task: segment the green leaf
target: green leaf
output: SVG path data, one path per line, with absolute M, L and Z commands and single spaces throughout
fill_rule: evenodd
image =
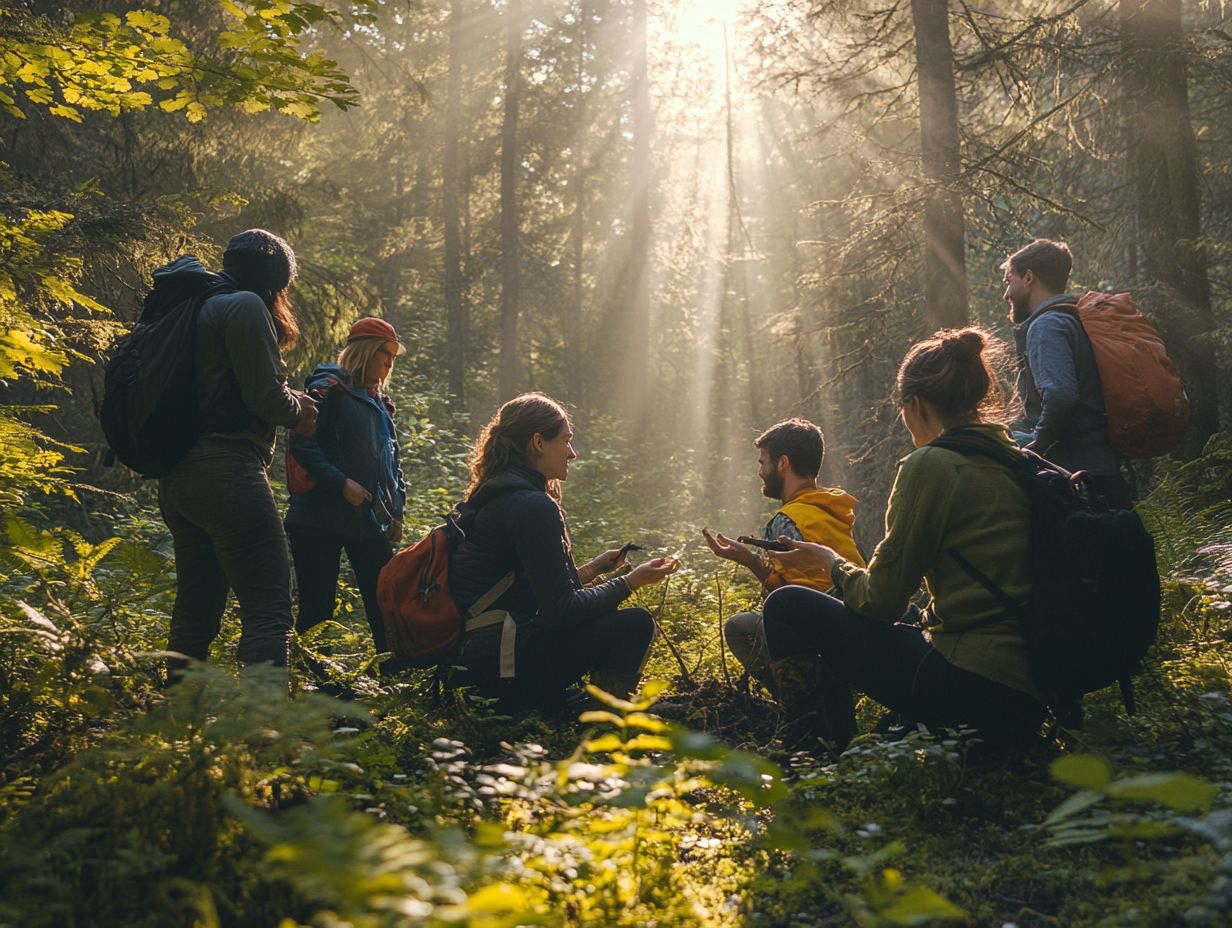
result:
M 82 117 L 79 111 L 72 107 L 58 104 L 49 107 L 48 111 L 51 115 L 63 117 L 78 123 L 82 122 Z
M 315 122 L 320 116 L 320 109 L 314 104 L 305 100 L 299 100 L 278 105 L 279 111 L 287 115 L 309 122 Z
M 1053 810 L 1042 823 L 1046 826 L 1052 826 L 1087 809 L 1104 798 L 1103 794 L 1099 792 L 1083 790 L 1070 796 Z
M 586 752 L 591 753 L 608 753 L 614 751 L 623 749 L 625 746 L 620 737 L 613 733 L 609 733 L 597 738 L 588 740 L 583 742 L 583 747 Z
M 670 685 L 666 680 L 649 680 L 642 685 L 639 692 L 639 697 L 644 698 L 656 698 L 669 689 Z
M 58 374 L 68 362 L 67 356 L 32 338 L 29 332 L 14 329 L 0 334 L 0 353 L 16 364 L 36 372 Z
M 191 102 L 191 95 L 185 91 L 181 91 L 176 97 L 171 98 L 160 101 L 159 107 L 166 112 L 174 112 L 184 108 Z
M 672 746 L 669 740 L 658 735 L 644 734 L 639 734 L 628 741 L 624 746 L 629 750 L 657 751 L 662 752 L 669 751 Z
M 1066 755 L 1052 762 L 1049 769 L 1052 776 L 1060 782 L 1085 790 L 1101 791 L 1111 781 L 1111 766 L 1103 759 L 1093 755 Z
M 610 694 L 593 684 L 586 685 L 586 692 L 601 703 L 622 713 L 628 713 L 635 710 L 634 704 L 626 700 L 617 697 Z
M 924 887 L 917 886 L 908 889 L 895 903 L 881 911 L 880 915 L 888 924 L 908 926 L 924 925 L 937 920 L 963 920 L 967 917 L 963 911 L 941 895 Z
M 467 911 L 474 914 L 490 914 L 525 911 L 529 906 L 529 902 L 523 890 L 514 884 L 508 882 L 491 884 L 480 889 L 468 898 L 466 904 Z
M 1176 772 L 1170 773 L 1146 774 L 1119 780 L 1108 787 L 1107 794 L 1113 798 L 1157 802 L 1179 812 L 1194 812 L 1207 808 L 1216 796 L 1217 788 L 1214 784 L 1187 773 Z
M 598 710 L 594 710 L 581 713 L 578 719 L 585 724 L 611 724 L 621 728 L 625 727 L 625 720 L 620 716 L 610 712 Z
M 158 34 L 166 34 L 170 27 L 170 20 L 165 16 L 146 10 L 135 10 L 126 12 L 125 19 L 128 25 L 133 28 L 144 30 Z
M 634 712 L 625 717 L 625 722 L 628 727 L 641 729 L 656 734 L 662 734 L 669 729 L 669 725 L 657 717 L 638 712 Z
M 1111 826 L 1108 832 L 1110 837 L 1125 840 L 1154 840 L 1172 836 L 1178 832 L 1178 827 L 1171 822 L 1145 819 L 1127 821 Z

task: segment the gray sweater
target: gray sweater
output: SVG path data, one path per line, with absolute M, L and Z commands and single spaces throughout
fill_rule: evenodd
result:
M 1024 407 L 1024 416 L 1014 424 L 1014 431 L 1034 433 L 1029 448 L 1068 470 L 1084 470 L 1095 475 L 1118 475 L 1121 460 L 1109 443 L 1103 394 L 1092 348 L 1079 319 L 1070 311 L 1049 309 L 1059 304 L 1077 302 L 1073 295 L 1061 295 L 1045 302 L 1024 322 L 1014 327 L 1019 362 L 1018 393 Z

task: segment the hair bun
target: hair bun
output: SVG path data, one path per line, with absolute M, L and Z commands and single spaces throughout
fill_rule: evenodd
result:
M 987 343 L 984 333 L 976 327 L 969 327 L 959 330 L 948 330 L 940 334 L 941 345 L 944 351 L 951 354 L 963 354 L 978 357 L 983 351 Z

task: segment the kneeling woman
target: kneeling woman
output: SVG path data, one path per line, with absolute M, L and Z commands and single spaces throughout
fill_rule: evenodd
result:
M 886 513 L 886 532 L 866 569 L 844 560 L 827 546 L 791 541 L 796 550 L 778 555 L 784 564 L 803 569 L 827 569 L 843 600 L 803 587 L 785 587 L 771 594 L 763 611 L 772 667 L 788 711 L 802 727 L 840 750 L 856 732 L 851 690 L 864 692 L 899 715 L 906 724 L 975 728 L 986 742 L 1006 743 L 1029 739 L 1039 728 L 1045 712 L 1029 671 L 1024 641 L 1015 618 L 947 552 L 957 550 L 1009 595 L 1020 601 L 1030 593 L 1028 501 L 1011 469 L 991 457 L 967 454 L 929 444 L 943 434 L 1012 454 L 1017 452 L 1005 427 L 996 420 L 999 390 L 993 362 L 999 345 L 977 328 L 942 331 L 911 348 L 899 369 L 897 385 L 902 418 L 917 449 L 901 461 Z M 920 626 L 897 623 L 923 580 L 931 599 Z
M 480 433 L 471 461 L 467 502 L 479 511 L 450 559 L 449 586 L 455 602 L 465 614 L 511 578 L 511 584 L 482 610 L 494 623 L 465 633 L 452 682 L 475 687 L 486 695 L 499 698 L 506 709 L 536 708 L 551 711 L 560 709 L 566 688 L 589 672 L 592 683 L 623 697 L 635 689 L 654 633 L 654 622 L 646 609 L 618 607 L 637 588 L 660 581 L 675 569 L 675 562 L 659 558 L 640 565 L 625 576 L 586 585 L 622 562 L 620 549 L 612 549 L 576 567 L 560 502 L 560 483 L 567 478 L 569 462 L 576 457 L 571 445 L 573 430 L 564 408 L 544 394 L 530 393 L 506 402 Z

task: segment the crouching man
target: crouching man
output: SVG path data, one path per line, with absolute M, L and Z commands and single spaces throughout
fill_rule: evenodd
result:
M 856 499 L 841 489 L 819 487 L 817 481 L 824 455 L 824 437 L 817 425 L 795 417 L 772 426 L 753 442 L 759 452 L 758 469 L 763 495 L 782 503 L 765 527 L 761 538 L 772 543 L 781 536 L 825 545 L 837 551 L 847 561 L 863 566 L 864 562 L 852 536 Z M 773 551 L 759 550 L 703 528 L 703 535 L 710 549 L 719 557 L 739 563 L 755 575 L 767 593 L 785 585 L 802 585 L 825 592 L 833 591 L 829 573 L 783 567 L 774 557 Z M 743 611 L 730 617 L 723 629 L 728 646 L 752 677 L 772 689 L 768 653 L 761 614 Z

